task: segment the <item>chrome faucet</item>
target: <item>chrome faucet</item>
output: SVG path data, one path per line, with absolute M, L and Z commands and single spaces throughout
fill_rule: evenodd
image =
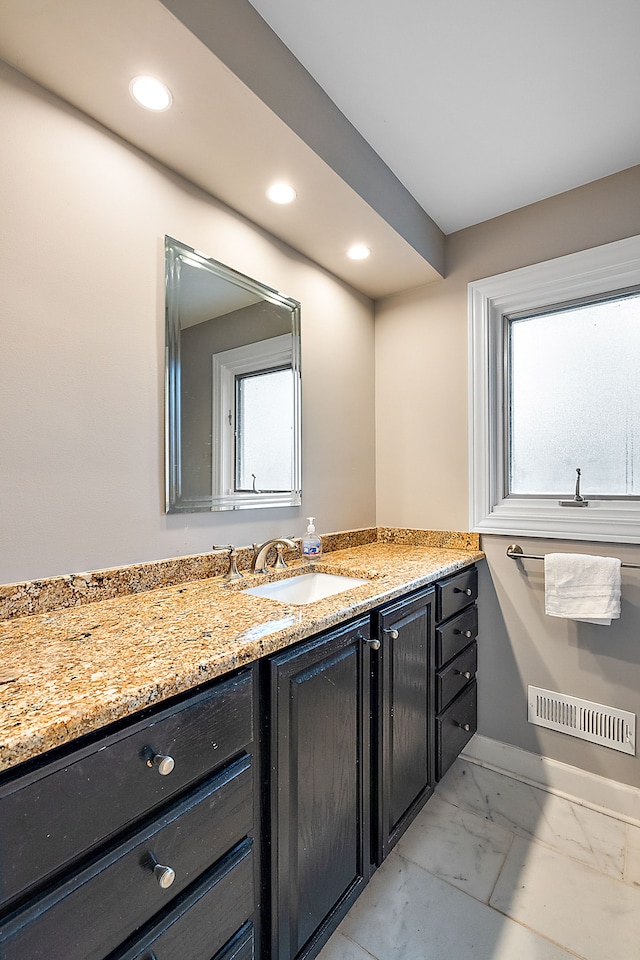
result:
M 277 553 L 277 557 L 274 565 L 274 569 L 285 569 L 287 565 L 284 560 L 283 553 L 284 546 L 294 550 L 299 550 L 299 544 L 289 538 L 277 537 L 267 541 L 260 546 L 254 545 L 255 555 L 253 566 L 253 573 L 266 573 L 268 569 L 267 566 L 267 555 L 272 547 L 276 547 Z

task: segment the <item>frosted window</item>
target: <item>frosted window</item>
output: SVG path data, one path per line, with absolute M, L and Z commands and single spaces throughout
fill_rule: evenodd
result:
M 586 497 L 640 496 L 640 294 L 636 294 L 508 321 L 509 351 L 508 485 L 510 495 L 549 496 L 573 496 L 577 466 L 582 470 L 581 493 Z
M 293 392 L 294 384 L 292 368 L 288 368 L 237 377 L 236 490 L 267 492 L 291 490 L 293 465 Z

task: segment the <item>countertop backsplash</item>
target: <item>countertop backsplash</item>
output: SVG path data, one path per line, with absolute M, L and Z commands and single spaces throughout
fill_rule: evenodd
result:
M 134 594 L 223 575 L 228 569 L 229 560 L 227 553 L 210 551 L 206 553 L 86 572 L 71 573 L 55 577 L 0 585 L 0 621 L 8 619 L 73 607 L 126 595 Z M 323 554 L 375 542 L 398 543 L 454 549 L 479 550 L 479 534 L 445 531 L 433 531 L 405 528 L 374 527 L 342 532 L 326 534 L 321 537 Z M 242 573 L 250 569 L 254 554 L 252 546 L 238 548 L 238 568 Z M 289 562 L 298 555 L 292 551 L 287 551 L 284 558 Z

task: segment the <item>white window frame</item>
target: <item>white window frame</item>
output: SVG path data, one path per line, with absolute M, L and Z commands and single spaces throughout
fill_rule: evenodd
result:
M 234 496 L 238 499 L 256 499 L 256 494 L 251 491 L 235 491 L 235 441 L 236 419 L 235 380 L 237 375 L 243 375 L 293 364 L 293 338 L 291 334 L 284 334 L 279 336 L 220 352 L 212 355 L 212 381 L 214 386 L 212 394 L 212 417 L 213 433 L 212 456 L 212 487 L 214 496 Z M 262 495 L 276 504 L 290 502 L 291 495 L 290 491 Z M 292 465 L 296 451 L 292 450 Z M 293 491 L 295 480 L 293 476 L 291 482 Z
M 640 285 L 640 235 L 474 282 L 468 284 L 469 334 L 469 406 L 470 530 L 481 533 L 632 543 L 640 543 L 640 500 L 595 500 L 589 497 L 584 478 L 582 492 L 589 500 L 589 506 L 582 509 L 561 507 L 557 500 L 544 498 L 507 498 L 505 488 L 505 440 L 507 349 L 503 330 L 504 316 L 613 292 Z M 576 477 L 567 477 L 567 490 L 572 489 Z

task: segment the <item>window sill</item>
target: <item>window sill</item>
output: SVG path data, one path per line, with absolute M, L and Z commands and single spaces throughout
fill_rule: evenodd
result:
M 589 500 L 589 506 L 584 508 L 560 507 L 555 500 L 504 500 L 488 511 L 484 517 L 478 518 L 472 528 L 475 533 L 495 534 L 621 543 L 640 543 L 640 503 L 626 504 L 609 501 Z

